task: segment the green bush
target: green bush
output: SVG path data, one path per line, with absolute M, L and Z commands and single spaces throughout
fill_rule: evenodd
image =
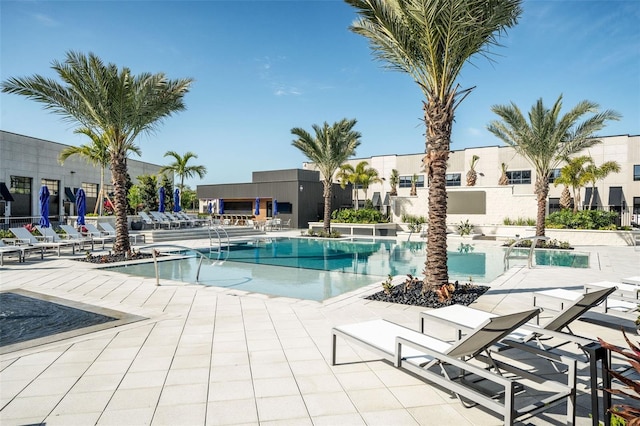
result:
M 352 209 L 343 209 L 334 211 L 331 216 L 332 222 L 343 223 L 363 223 L 367 224 L 380 223 L 386 223 L 387 220 L 380 211 L 373 209 L 365 209 L 356 210 Z
M 506 216 L 503 220 L 503 224 L 509 226 L 535 226 L 536 224 L 536 219 L 534 218 L 523 218 L 519 217 L 515 219 L 511 219 L 507 217 Z
M 421 225 L 428 222 L 427 218 L 423 216 L 417 216 L 405 213 L 401 215 L 401 220 L 403 223 L 407 223 L 409 228 L 411 232 L 416 232 L 420 231 Z
M 546 227 L 553 229 L 578 229 L 601 230 L 616 230 L 615 222 L 618 216 L 616 212 L 593 210 L 582 210 L 574 214 L 572 210 L 566 209 L 550 214 L 545 221 Z
M 330 232 L 326 232 L 323 228 L 323 230 L 315 231 L 310 229 L 307 231 L 307 235 L 312 237 L 331 238 L 339 238 L 342 236 L 340 232 L 331 230 Z M 301 235 L 304 235 L 304 232 L 302 232 Z

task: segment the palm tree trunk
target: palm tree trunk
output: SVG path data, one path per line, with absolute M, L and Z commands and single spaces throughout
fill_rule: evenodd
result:
M 113 152 L 111 155 L 112 175 L 114 188 L 114 204 L 116 220 L 116 239 L 113 246 L 114 253 L 126 253 L 130 251 L 130 243 L 128 233 L 127 210 L 126 178 L 127 172 L 127 159 L 124 153 Z
M 545 236 L 545 224 L 546 210 L 547 198 L 549 190 L 549 182 L 547 176 L 542 176 L 538 175 L 536 179 L 535 190 L 537 197 L 537 211 L 536 232 L 536 236 Z
M 324 209 L 323 228 L 325 232 L 330 232 L 331 207 L 332 189 L 332 183 L 328 180 L 323 180 L 324 188 L 323 192 L 324 200 Z
M 425 264 L 425 282 L 428 287 L 432 287 L 448 283 L 447 250 L 447 232 L 446 222 L 447 212 L 446 171 L 450 148 L 451 125 L 454 117 L 453 96 L 445 102 L 439 99 L 430 98 L 428 102 L 423 103 L 425 114 L 425 122 L 427 126 L 426 145 L 426 157 L 427 161 L 426 168 L 429 178 L 428 214 L 429 220 L 427 232 L 427 256 Z

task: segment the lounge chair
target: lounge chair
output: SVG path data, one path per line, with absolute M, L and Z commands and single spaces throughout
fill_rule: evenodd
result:
M 24 262 L 25 258 L 25 247 L 17 245 L 7 245 L 0 239 L 0 266 L 3 266 L 4 258 L 4 254 L 10 254 L 14 253 L 18 255 L 18 262 Z
M 171 222 L 178 223 L 179 227 L 182 227 L 183 225 L 188 226 L 193 226 L 193 221 L 189 220 L 186 220 L 171 213 L 167 212 L 163 213 Z
M 161 224 L 166 226 L 170 229 L 172 226 L 176 227 L 180 227 L 180 223 L 172 221 L 167 217 L 159 212 L 154 211 L 150 211 L 152 212 L 149 212 L 155 221 Z
M 622 314 L 623 318 L 627 314 L 631 314 L 635 316 L 635 312 L 640 302 L 640 286 L 624 282 L 620 283 L 608 281 L 602 281 L 585 284 L 584 291 L 589 292 L 600 289 L 614 287 L 617 289 L 603 304 L 604 313 L 617 314 Z M 633 280 L 633 277 L 625 279 L 628 280 Z
M 561 353 L 558 349 L 570 343 L 577 345 L 586 357 L 584 363 L 573 355 L 575 360 L 587 365 L 590 369 L 592 409 L 593 418 L 597 421 L 599 412 L 598 395 L 598 361 L 600 361 L 600 375 L 605 388 L 610 386 L 610 378 L 607 370 L 609 366 L 609 354 L 596 341 L 575 335 L 569 327 L 572 322 L 597 305 L 604 302 L 616 289 L 612 287 L 602 289 L 588 293 L 576 293 L 578 297 L 567 304 L 564 309 L 552 317 L 543 325 L 525 324 L 509 333 L 502 340 L 499 346 L 492 348 L 499 351 L 511 348 L 516 348 L 537 354 L 541 351 L 550 355 L 561 354 L 566 357 L 566 352 Z M 425 321 L 432 321 L 456 328 L 457 338 L 461 338 L 463 333 L 474 329 L 488 319 L 497 315 L 462 305 L 457 304 L 441 308 L 420 312 L 420 329 L 425 330 Z M 603 413 L 609 408 L 611 402 L 610 395 L 605 392 Z M 554 338 L 554 346 L 544 344 L 544 342 Z
M 50 249 L 56 249 L 58 257 L 60 256 L 60 248 L 65 245 L 61 243 L 49 242 L 40 240 L 25 228 L 20 227 L 18 228 L 11 228 L 9 229 L 19 241 L 30 246 L 30 247 L 40 249 L 41 259 L 43 259 L 45 250 Z
M 116 231 L 114 227 L 108 222 L 99 222 L 98 224 L 107 235 L 115 237 L 116 235 Z M 133 244 L 137 244 L 138 237 L 143 240 L 141 241 L 145 244 L 146 240 L 145 234 L 132 232 L 128 233 L 130 241 L 132 240 Z
M 450 343 L 385 320 L 376 320 L 334 327 L 332 331 L 332 365 L 336 365 L 336 342 L 338 336 L 350 342 L 361 346 L 381 356 L 399 368 L 404 369 L 452 392 L 464 403 L 463 398 L 473 401 L 502 416 L 505 424 L 511 425 L 517 418 L 539 412 L 568 398 L 567 407 L 567 424 L 573 424 L 575 420 L 575 405 L 576 361 L 562 358 L 561 362 L 567 365 L 567 385 L 548 381 L 508 365 L 500 362 L 500 367 L 512 372 L 516 371 L 523 377 L 543 382 L 544 389 L 554 389 L 551 395 L 533 404 L 524 407 L 516 408 L 515 403 L 516 388 L 523 386 L 520 380 L 516 381 L 502 376 L 499 372 L 491 372 L 486 368 L 496 366 L 488 351 L 490 347 L 539 313 L 539 308 L 513 314 L 489 318 L 467 334 L 463 339 Z M 477 389 L 479 383 L 478 378 L 482 381 L 488 381 L 493 388 L 499 387 L 502 401 L 490 397 L 483 391 Z M 450 373 L 451 367 L 457 367 L 462 374 L 454 377 Z M 472 357 L 486 363 L 481 366 L 470 362 Z M 470 374 L 476 377 L 472 381 Z M 484 352 L 486 356 L 480 356 Z M 490 363 L 486 364 L 488 358 Z
M 77 245 L 80 248 L 84 248 L 84 240 L 63 239 L 54 231 L 52 227 L 43 227 L 37 224 L 36 228 L 41 234 L 45 239 L 45 241 L 49 242 L 59 243 L 63 245 L 72 247 L 72 254 L 75 254 L 75 249 Z
M 104 250 L 106 242 L 115 242 L 115 235 L 111 235 L 98 229 L 95 225 L 87 223 L 83 225 L 86 230 L 84 234 L 91 237 L 94 241 L 98 241 L 102 242 L 102 249 Z
M 138 214 L 142 220 L 145 225 L 149 225 L 150 226 L 154 229 L 156 229 L 163 226 L 163 224 L 158 222 L 151 217 L 145 212 L 141 210 Z
M 110 241 L 110 238 L 106 237 L 98 237 L 94 238 L 90 235 L 84 235 L 78 231 L 75 227 L 71 226 L 72 225 L 61 224 L 60 227 L 65 233 L 75 240 L 82 240 L 86 243 L 90 243 L 92 251 L 94 250 L 94 245 L 95 241 L 102 242 L 104 250 L 104 245 L 106 241 Z

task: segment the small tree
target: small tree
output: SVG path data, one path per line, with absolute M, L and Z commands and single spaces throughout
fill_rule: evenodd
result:
M 477 173 L 475 169 L 475 167 L 480 157 L 477 155 L 473 155 L 471 160 L 470 163 L 470 168 L 466 176 L 467 182 L 467 186 L 475 186 L 477 181 Z
M 610 173 L 619 173 L 621 169 L 619 164 L 615 161 L 607 161 L 600 166 L 596 166 L 593 162 L 587 165 L 586 170 L 586 180 L 592 184 L 592 194 L 596 194 L 595 193 L 595 186 L 597 181 L 605 179 Z M 589 209 L 592 210 L 593 201 L 594 197 L 592 196 L 589 205 Z
M 162 174 L 161 177 L 160 186 L 164 188 L 165 192 L 165 209 L 171 210 L 173 206 L 173 183 L 166 174 Z
M 158 197 L 157 190 L 158 186 L 157 179 L 155 175 L 142 175 L 137 177 L 138 179 L 143 207 L 144 209 L 149 211 L 158 209 Z
M 136 214 L 139 210 L 139 208 L 143 206 L 143 200 L 140 186 L 134 185 L 129 189 L 127 197 L 129 206 L 129 210 L 131 214 Z
M 410 196 L 417 196 L 417 188 L 418 176 L 417 174 L 413 174 L 411 180 L 411 185 Z
M 590 156 L 579 156 L 574 158 L 568 159 L 568 163 L 560 170 L 560 175 L 554 181 L 554 186 L 561 184 L 565 185 L 565 188 L 571 188 L 574 200 L 573 207 L 573 212 L 576 213 L 580 202 L 580 190 L 588 181 L 585 166 L 593 161 Z
M 399 173 L 397 169 L 392 169 L 391 172 L 389 180 L 391 188 L 390 195 L 391 196 L 397 196 L 397 187 L 399 183 Z

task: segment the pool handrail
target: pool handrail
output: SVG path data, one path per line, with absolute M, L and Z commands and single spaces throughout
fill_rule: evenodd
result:
M 177 248 L 181 250 L 192 251 L 201 257 L 200 258 L 196 275 L 196 282 L 200 281 L 199 280 L 199 276 L 203 258 L 204 259 L 209 259 L 209 258 L 196 249 L 184 246 L 172 244 L 152 244 L 150 245 L 138 247 L 138 251 L 151 248 L 153 257 L 155 273 L 156 277 L 156 286 L 160 286 L 158 267 L 157 256 L 160 252 L 154 248 L 165 247 Z
M 542 236 L 530 236 L 528 237 L 517 238 L 512 244 L 510 244 L 505 253 L 504 262 L 505 270 L 509 268 L 509 259 L 527 259 L 527 268 L 532 269 L 532 261 L 534 252 L 537 245 L 538 241 L 548 241 L 550 237 Z M 527 240 L 531 240 L 531 244 L 528 255 L 524 256 L 520 255 L 510 255 L 514 248 L 520 248 L 516 247 L 519 243 Z
M 217 236 L 218 244 L 218 248 L 217 252 L 218 256 L 217 261 L 220 261 L 223 249 L 223 235 L 220 233 L 224 234 L 224 239 L 226 239 L 226 245 L 227 249 L 226 251 L 226 255 L 223 261 L 227 259 L 229 255 L 230 245 L 230 238 L 227 232 L 223 226 L 217 225 L 213 225 L 208 228 L 210 247 L 209 249 L 210 255 L 213 251 L 213 239 L 212 230 Z

